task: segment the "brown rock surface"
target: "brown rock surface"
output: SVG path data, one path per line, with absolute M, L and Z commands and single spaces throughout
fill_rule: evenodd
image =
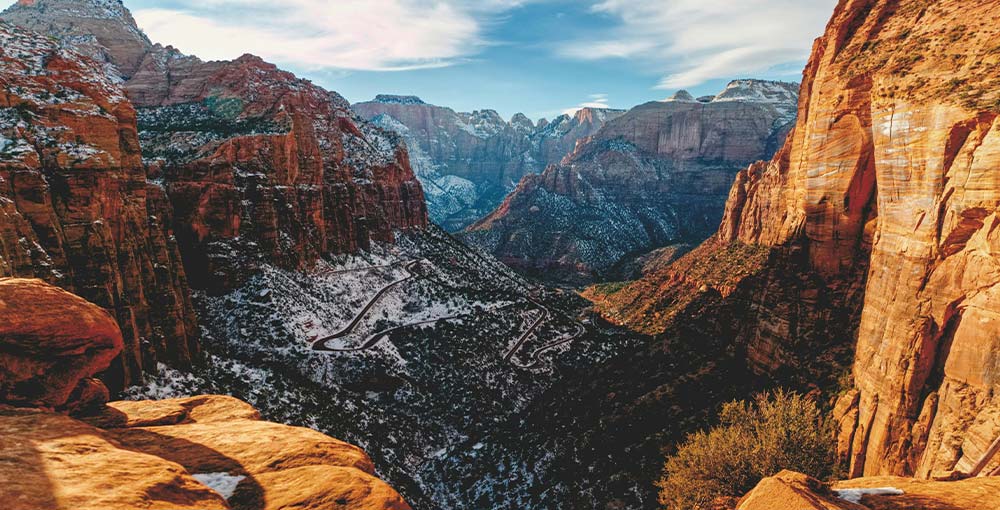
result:
M 194 479 L 181 465 L 150 454 L 123 448 L 103 431 L 70 418 L 36 410 L 12 410 L 0 408 L 0 486 L 3 490 L 3 507 L 9 510 L 67 509 L 82 510 L 133 510 L 137 509 L 176 510 L 222 510 L 230 508 L 220 496 Z
M 371 460 L 360 449 L 311 430 L 260 421 L 256 411 L 241 401 L 219 395 L 154 402 L 114 402 L 98 416 L 85 419 L 104 428 L 38 410 L 0 408 L 0 487 L 4 488 L 5 507 L 14 510 L 36 510 L 40 508 L 72 508 L 76 510 L 195 509 L 355 509 L 406 510 L 410 508 L 393 489 L 374 476 Z M 228 502 L 194 477 L 215 472 L 242 477 Z
M 806 475 L 785 470 L 772 477 L 764 479 L 749 493 L 740 500 L 737 506 L 737 510 L 869 510 L 862 506 L 840 499 L 823 483 Z
M 101 383 L 88 378 L 106 369 L 123 348 L 121 333 L 114 319 L 104 310 L 72 294 L 38 280 L 0 278 L 0 360 L 0 402 L 22 406 L 70 410 L 93 403 L 95 399 L 107 401 L 107 391 Z
M 774 301 L 774 292 L 739 294 L 748 310 L 759 311 L 767 300 L 778 314 L 801 320 L 759 322 L 766 335 L 758 331 L 743 339 L 753 360 L 770 360 L 770 370 L 796 363 L 796 357 L 775 356 L 804 344 L 791 325 L 800 329 L 827 328 L 826 341 L 833 345 L 857 341 L 855 372 L 857 402 L 838 413 L 853 475 L 899 474 L 927 476 L 940 471 L 969 470 L 1000 433 L 1000 403 L 997 400 L 1000 330 L 999 184 L 995 170 L 1000 153 L 1000 80 L 993 70 L 1000 58 L 1000 6 L 995 1 L 841 1 L 823 37 L 818 39 L 802 85 L 800 116 L 792 138 L 770 163 L 754 165 L 737 177 L 717 242 L 760 244 L 799 262 L 783 275 L 761 278 L 760 272 L 749 275 L 751 280 L 770 282 L 762 287 L 780 292 L 795 280 L 816 280 L 820 284 L 796 301 L 789 296 Z M 643 299 L 615 311 L 630 320 L 649 320 Z M 829 329 L 829 323 L 802 309 L 835 312 L 827 317 L 841 326 Z M 638 285 L 657 287 L 660 276 Z
M 765 479 L 739 502 L 736 510 L 993 510 L 1000 507 L 1000 478 L 977 478 L 958 481 L 930 481 L 888 476 L 880 477 L 868 477 L 838 482 L 828 485 L 802 474 L 789 471 L 784 471 L 773 477 Z M 849 490 L 895 489 L 893 494 L 860 494 L 860 503 L 853 503 L 839 498 L 834 491 Z
M 115 402 L 95 421 L 105 423 L 114 422 L 125 425 L 107 429 L 106 433 L 127 449 L 143 452 L 178 463 L 191 473 L 226 473 L 245 477 L 229 501 L 233 508 L 294 509 L 313 509 L 344 508 L 402 510 L 410 508 L 396 492 L 375 476 L 371 459 L 358 448 L 315 431 L 260 421 L 255 411 L 244 403 L 228 397 L 202 396 L 156 402 Z M 141 425 L 170 423 L 164 426 Z
M 123 332 L 126 348 L 107 378 L 115 387 L 135 381 L 142 369 L 155 365 L 156 360 L 184 364 L 198 351 L 194 316 L 179 254 L 162 200 L 158 200 L 158 191 L 147 188 L 135 125 L 136 113 L 120 89 L 93 61 L 60 47 L 52 40 L 0 22 L 0 81 L 6 84 L 6 93 L 0 96 L 0 276 L 37 277 L 66 289 L 113 312 Z

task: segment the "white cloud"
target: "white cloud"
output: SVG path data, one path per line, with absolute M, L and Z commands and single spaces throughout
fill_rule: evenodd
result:
M 808 56 L 814 39 L 822 34 L 823 29 L 836 4 L 836 0 L 627 0 L 601 0 L 591 8 L 592 12 L 608 16 L 618 21 L 616 26 L 591 39 L 569 41 L 559 47 L 559 53 L 568 57 L 584 60 L 623 58 L 641 61 L 665 74 L 657 88 L 675 89 L 695 86 L 709 80 L 763 72 L 772 67 L 795 61 L 804 61 Z
M 248 51 L 269 60 L 313 69 L 328 68 L 386 71 L 439 67 L 455 64 L 476 53 L 489 42 L 484 39 L 483 26 L 498 14 L 531 0 L 287 0 L 280 2 L 269 0 L 181 0 L 169 8 L 139 9 L 134 14 L 139 24 L 153 40 L 168 43 L 180 41 L 182 51 L 210 60 L 233 59 Z

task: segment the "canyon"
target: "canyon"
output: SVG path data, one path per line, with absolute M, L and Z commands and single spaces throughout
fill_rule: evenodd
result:
M 593 288 L 591 295 L 610 318 L 650 332 L 668 331 L 671 317 L 683 312 L 694 295 L 713 293 L 753 326 L 737 327 L 731 341 L 744 351 L 754 371 L 772 376 L 808 370 L 816 357 L 847 359 L 853 376 L 836 405 L 835 416 L 840 425 L 840 453 L 851 476 L 893 475 L 927 477 L 970 472 L 1000 433 L 995 400 L 997 265 L 994 217 L 997 205 L 995 122 L 999 89 L 989 63 L 996 60 L 998 6 L 992 2 L 899 2 L 841 1 L 823 37 L 817 40 L 803 83 L 799 120 L 785 147 L 769 162 L 754 164 L 737 176 L 718 235 L 670 267 L 609 293 Z
M 463 114 L 404 95 L 356 104 L 253 56 L 209 63 L 148 40 L 120 0 L 21 0 L 0 15 L 0 310 L 0 481 L 14 508 L 384 508 L 655 508 L 663 461 L 689 433 L 714 425 L 721 404 L 782 386 L 809 395 L 834 421 L 844 480 L 826 483 L 789 471 L 777 473 L 741 499 L 718 501 L 726 509 L 904 510 L 910 508 L 989 509 L 995 507 L 1000 456 L 990 455 L 1000 434 L 997 372 L 1000 331 L 1000 184 L 998 172 L 1000 5 L 990 0 L 841 0 L 813 50 L 800 87 L 782 82 L 735 80 L 716 96 L 695 99 L 686 92 L 624 112 L 591 108 L 538 125 L 520 114 L 507 122 L 489 109 Z M 548 285 L 611 280 L 580 292 Z
M 549 166 L 541 175 L 527 175 L 497 209 L 467 229 L 463 239 L 528 274 L 572 282 L 586 282 L 615 275 L 615 269 L 648 252 L 669 245 L 700 243 L 717 228 L 733 176 L 749 163 L 772 156 L 794 123 L 798 93 L 795 84 L 754 80 L 733 81 L 717 96 L 696 100 L 683 90 L 668 100 L 643 104 L 608 122 L 559 163 Z
M 376 125 L 403 137 L 407 144 L 414 171 L 424 186 L 431 220 L 449 231 L 460 231 L 496 208 L 524 176 L 538 174 L 550 164 L 556 163 L 573 150 L 577 142 L 595 134 L 604 124 L 624 114 L 623 110 L 599 108 L 583 108 L 572 115 L 564 114 L 552 120 L 540 119 L 537 125 L 523 114 L 516 114 L 506 122 L 495 111 L 486 110 L 463 113 L 445 107 L 430 105 L 415 97 L 380 95 L 372 101 L 353 104 L 353 109 Z

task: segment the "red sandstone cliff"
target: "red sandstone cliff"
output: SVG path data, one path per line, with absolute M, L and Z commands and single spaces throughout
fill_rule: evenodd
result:
M 325 254 L 353 252 L 375 241 L 393 242 L 395 230 L 427 226 L 427 215 L 422 189 L 411 170 L 405 146 L 396 136 L 382 131 L 355 116 L 344 99 L 248 54 L 232 62 L 204 62 L 156 47 L 125 87 L 139 109 L 140 138 L 145 159 L 164 184 L 175 210 L 178 238 L 194 287 L 220 291 L 232 288 L 258 264 L 273 264 L 288 268 L 304 268 Z
M 123 357 L 113 365 L 108 379 L 117 386 L 135 380 L 139 373 L 159 361 L 182 364 L 189 362 L 198 349 L 195 321 L 184 271 L 172 231 L 170 207 L 161 188 L 148 184 L 142 164 L 135 124 L 136 112 L 120 90 L 93 61 L 59 47 L 51 39 L 0 23 L 0 80 L 5 86 L 0 105 L 0 276 L 29 276 L 42 278 L 87 298 L 113 312 L 126 338 Z
M 852 475 L 927 475 L 934 471 L 969 470 L 1000 433 L 997 362 L 1000 357 L 1000 220 L 1000 183 L 998 179 L 1000 80 L 994 70 L 1000 58 L 1000 5 L 992 1 L 842 0 L 814 50 L 804 76 L 797 127 L 782 151 L 768 164 L 755 164 L 737 177 L 718 238 L 707 243 L 696 256 L 708 257 L 752 243 L 769 252 L 765 260 L 746 261 L 746 275 L 726 280 L 726 292 L 748 318 L 768 317 L 736 338 L 760 370 L 808 361 L 793 354 L 804 344 L 797 331 L 826 329 L 821 341 L 832 345 L 856 342 L 855 386 L 838 406 L 843 454 L 849 457 Z M 669 269 L 603 299 L 607 310 L 625 322 L 656 325 L 655 311 L 668 310 L 679 292 L 672 283 L 687 277 Z M 801 288 L 804 281 L 812 281 L 797 295 L 786 290 Z M 698 281 L 687 281 L 688 289 L 698 289 Z
M 13 5 L 0 18 L 38 30 L 50 38 L 4 24 L 0 74 L 6 90 L 0 102 L 0 275 L 38 276 L 113 310 L 127 342 L 121 359 L 113 363 L 106 379 L 116 388 L 135 382 L 159 361 L 185 367 L 199 350 L 190 288 L 222 291 L 232 288 L 262 263 L 300 269 L 327 254 L 355 251 L 375 240 L 392 242 L 395 230 L 427 225 L 422 189 L 412 174 L 403 143 L 353 115 L 344 99 L 249 55 L 232 62 L 204 62 L 149 42 L 119 0 L 41 0 Z

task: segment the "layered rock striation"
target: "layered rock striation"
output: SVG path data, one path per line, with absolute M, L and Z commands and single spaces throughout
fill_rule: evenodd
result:
M 526 176 L 498 209 L 469 228 L 465 238 L 518 268 L 580 282 L 609 276 L 616 266 L 653 249 L 677 243 L 703 241 L 717 227 L 733 176 L 750 162 L 773 155 L 795 120 L 796 93 L 794 84 L 749 80 L 735 83 L 709 102 L 696 101 L 688 94 L 679 94 L 669 100 L 644 104 L 609 122 L 560 163 L 547 168 L 543 174 Z
M 804 361 L 791 353 L 804 343 L 794 332 L 815 326 L 827 332 L 815 341 L 855 346 L 854 387 L 837 406 L 842 452 L 853 476 L 890 474 L 928 476 L 936 472 L 970 471 L 1000 434 L 996 376 L 1000 271 L 997 235 L 1000 184 L 996 177 L 1000 81 L 990 69 L 1000 58 L 1000 29 L 987 21 L 1000 15 L 995 2 L 850 0 L 840 2 L 824 35 L 817 42 L 805 73 L 795 133 L 771 163 L 756 164 L 737 176 L 718 237 L 701 248 L 709 254 L 749 243 L 768 250 L 771 257 L 739 282 L 765 282 L 764 289 L 780 289 L 808 279 L 819 284 L 799 301 L 770 292 L 734 293 L 747 310 L 785 319 L 760 322 L 761 328 L 738 339 L 764 372 Z M 624 322 L 657 323 L 649 311 L 666 308 L 672 299 L 659 300 L 663 293 L 640 296 L 639 288 L 668 288 L 672 272 L 668 269 L 609 297 L 609 310 Z M 791 271 L 773 275 L 778 261 L 796 261 Z M 818 317 L 840 322 L 834 329 Z
M 380 95 L 372 101 L 353 104 L 353 110 L 380 127 L 398 134 L 406 141 L 414 169 L 425 188 L 431 220 L 450 231 L 458 231 L 492 211 L 525 175 L 540 173 L 548 165 L 559 161 L 574 148 L 578 141 L 594 134 L 607 122 L 623 114 L 622 110 L 585 108 L 573 115 L 563 115 L 550 122 L 536 124 L 521 113 L 506 121 L 490 109 L 470 113 L 456 112 L 449 108 L 428 104 L 416 97 Z
M 187 364 L 198 351 L 197 332 L 185 272 L 174 236 L 170 205 L 162 189 L 146 181 L 136 128 L 136 112 L 120 88 L 95 61 L 63 48 L 49 38 L 0 22 L 0 79 L 5 85 L 0 100 L 0 276 L 37 277 L 76 293 L 112 311 L 124 334 L 126 347 L 121 358 L 113 364 L 108 379 L 115 387 L 136 379 L 143 369 L 159 362 Z
M 428 225 L 421 186 L 413 175 L 403 141 L 355 116 L 344 99 L 249 55 L 230 62 L 204 62 L 148 41 L 119 0 L 40 0 L 12 5 L 0 17 L 20 27 L 2 24 L 1 75 L 5 87 L 0 106 L 0 275 L 43 278 L 113 311 L 125 336 L 126 348 L 105 377 L 114 390 L 134 382 L 159 362 L 186 367 L 200 350 L 190 289 L 219 293 L 233 289 L 265 264 L 294 270 L 309 267 L 322 257 L 366 248 L 372 241 L 393 241 L 396 231 Z

